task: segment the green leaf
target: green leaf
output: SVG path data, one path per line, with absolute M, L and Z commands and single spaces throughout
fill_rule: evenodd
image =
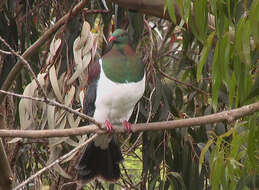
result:
M 163 116 L 167 117 L 168 111 L 172 112 L 176 117 L 177 115 L 178 117 L 179 113 L 174 104 L 173 103 L 172 89 L 167 86 L 169 85 L 165 85 L 161 90 L 162 96 L 164 102 L 164 106 L 163 111 L 165 115 Z M 160 115 L 160 119 L 162 119 L 161 117 Z
M 256 156 L 255 158 L 256 154 L 255 152 L 256 150 L 256 146 L 258 146 L 256 138 L 256 129 L 258 126 L 256 124 L 256 115 L 254 115 L 254 116 L 250 118 L 249 124 L 250 130 L 249 128 L 248 143 L 248 156 L 251 163 L 254 168 L 255 168 L 256 164 Z
M 249 65 L 250 63 L 251 65 L 250 47 L 250 24 L 249 20 L 248 23 L 244 17 L 240 19 L 237 26 L 235 37 L 235 48 L 241 60 L 245 63 Z
M 184 0 L 176 0 L 177 5 L 179 12 L 181 16 L 182 18 L 184 14 L 183 12 Z
M 230 51 L 230 37 L 229 33 L 226 33 L 222 39 L 221 43 L 220 44 L 220 63 L 220 70 L 222 74 L 222 80 L 225 82 L 226 86 L 230 83 L 229 69 Z
M 168 9 L 169 15 L 174 24 L 176 24 L 176 18 L 175 13 L 174 0 L 166 0 L 166 4 Z
M 197 24 L 197 26 L 199 30 L 199 35 L 203 42 L 205 41 L 207 37 L 208 15 L 208 9 L 207 0 L 199 0 L 194 2 L 197 2 L 197 5 L 195 13 L 195 20 Z
M 235 93 L 236 87 L 236 80 L 235 73 L 233 73 L 232 76 L 231 84 L 229 86 L 229 106 L 232 107 L 233 105 L 233 101 Z
M 241 40 L 242 38 L 243 26 L 245 22 L 245 19 L 243 18 L 241 18 L 238 23 L 236 28 L 235 37 L 235 48 L 238 55 L 240 56 L 241 60 L 243 60 L 242 55 L 243 57 L 242 50 L 242 40 Z
M 251 90 L 253 84 L 252 77 L 250 73 L 250 65 L 244 64 L 243 64 L 239 61 L 237 61 L 234 66 L 236 72 L 236 69 L 239 72 L 237 76 L 238 80 L 237 79 L 238 89 L 238 93 L 239 101 L 243 104 L 246 97 L 247 97 Z
M 235 54 L 234 58 L 233 59 L 233 66 L 234 70 L 233 74 L 235 74 L 236 82 L 237 85 L 236 86 L 237 89 L 235 90 L 237 91 L 236 94 L 235 107 L 237 107 L 239 103 L 242 91 L 241 88 L 240 79 L 243 73 L 241 65 L 241 62 L 239 56 Z
M 217 154 L 215 158 L 213 159 L 215 159 L 213 164 L 213 166 L 214 164 L 213 169 L 211 177 L 212 190 L 217 190 L 219 189 L 219 185 L 222 184 L 223 184 L 223 180 L 225 176 L 224 169 L 225 169 L 224 160 L 224 151 L 221 151 L 216 153 Z
M 212 105 L 214 110 L 218 109 L 217 108 L 218 100 L 219 89 L 221 85 L 222 75 L 221 71 L 220 73 L 219 56 L 219 49 L 220 39 L 217 43 L 216 48 L 214 54 L 212 66 Z
M 175 100 L 176 102 L 175 103 L 178 109 L 179 108 L 180 109 L 183 105 L 183 94 L 181 89 L 177 86 L 175 89 L 175 96 L 176 96 Z
M 162 85 L 161 80 L 157 79 L 159 80 L 156 80 L 156 88 L 152 95 L 151 99 L 152 103 L 152 113 L 155 114 L 156 114 L 161 102 L 162 96 L 162 92 L 161 94 L 162 89 Z
M 183 17 L 186 23 L 188 23 L 190 13 L 191 5 L 191 0 L 184 0 L 184 6 L 183 4 L 184 13 Z
M 175 172 L 170 172 L 169 174 L 173 176 L 173 177 L 177 179 L 177 181 L 181 184 L 181 188 L 182 190 L 186 190 L 186 187 L 184 181 L 182 177 L 179 173 Z
M 239 152 L 240 152 L 240 148 L 241 146 L 244 142 L 244 137 L 243 139 L 241 135 L 240 137 L 240 135 L 236 130 L 234 131 L 233 132 L 232 138 L 233 137 L 231 144 L 231 150 L 229 156 L 234 158 L 235 159 L 236 159 Z
M 198 82 L 200 81 L 203 67 L 207 60 L 209 51 L 210 51 L 212 45 L 214 34 L 215 36 L 215 32 L 212 32 L 209 36 L 204 47 L 203 48 L 202 52 L 201 53 L 201 58 L 198 64 L 197 74 L 196 78 L 197 76 L 197 80 Z
M 252 6 L 251 4 L 251 9 L 249 19 L 251 24 L 250 25 L 251 35 L 252 33 L 253 37 L 255 43 L 255 47 L 259 48 L 259 28 L 258 30 L 259 26 L 259 1 L 253 1 Z
M 129 31 L 130 43 L 133 49 L 136 50 L 136 48 L 141 37 L 142 32 L 144 27 L 143 14 L 139 12 L 134 11 L 130 11 L 128 12 L 129 20 Z
M 156 186 L 156 184 L 158 181 L 160 177 L 161 176 L 157 176 L 155 177 L 149 182 L 148 186 L 148 190 L 154 190 Z
M 246 99 L 247 100 L 248 100 L 255 97 L 259 95 L 259 73 L 257 73 L 256 79 L 253 86 L 251 91 Z
M 246 175 L 243 175 L 238 182 L 237 186 L 235 190 L 244 190 L 244 189 L 246 186 L 248 182 L 251 177 L 251 175 L 250 177 L 247 173 Z
M 191 16 L 189 20 L 189 24 L 191 28 L 193 33 L 198 40 L 204 43 L 207 37 L 207 32 L 208 26 L 207 28 L 208 22 L 208 8 L 207 1 L 205 0 L 201 0 L 197 1 L 194 1 L 193 5 L 194 15 L 195 16 Z
M 247 21 L 244 26 L 242 37 L 242 47 L 243 45 L 242 52 L 243 54 L 245 59 L 245 63 L 249 65 L 251 64 L 251 58 L 250 51 L 251 53 L 250 46 L 250 23 L 251 22 Z
M 212 139 L 210 139 L 202 150 L 201 155 L 200 153 L 199 166 L 199 175 L 201 173 L 202 165 L 204 161 L 205 155 L 205 154 L 208 150 L 210 146 L 214 143 L 214 140 Z

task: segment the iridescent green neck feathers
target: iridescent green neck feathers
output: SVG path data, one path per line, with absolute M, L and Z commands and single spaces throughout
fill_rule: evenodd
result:
M 128 42 L 128 37 L 127 32 L 121 29 L 118 29 L 113 33 L 110 39 L 110 43 L 113 43 L 112 49 L 106 54 L 103 56 L 102 63 L 102 68 L 105 74 L 108 78 L 114 82 L 123 83 L 137 82 L 143 79 L 144 73 L 144 66 L 140 59 L 137 57 L 135 53 L 129 45 Z

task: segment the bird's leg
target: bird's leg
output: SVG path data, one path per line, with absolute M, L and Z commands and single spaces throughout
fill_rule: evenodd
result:
M 131 127 L 131 123 L 125 120 L 124 120 L 123 124 L 125 129 L 129 132 L 128 133 L 132 132 Z
M 105 124 L 107 131 L 111 134 L 112 133 L 114 128 L 111 122 L 107 120 L 106 120 L 104 124 Z

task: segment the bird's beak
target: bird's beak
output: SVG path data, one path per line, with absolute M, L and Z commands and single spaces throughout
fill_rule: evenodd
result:
M 111 42 L 115 40 L 117 38 L 115 36 L 111 36 L 109 39 L 109 42 Z

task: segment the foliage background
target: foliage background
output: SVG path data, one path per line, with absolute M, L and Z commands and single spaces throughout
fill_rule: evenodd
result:
M 258 101 L 259 88 L 259 51 L 259 2 L 255 0 L 234 1 L 230 0 L 195 1 L 187 0 L 149 1 L 150 5 L 155 2 L 165 10 L 158 15 L 154 9 L 144 16 L 142 12 L 125 9 L 134 7 L 134 2 L 119 1 L 119 7 L 111 1 L 89 1 L 81 15 L 71 19 L 55 33 L 55 37 L 49 38 L 28 60 L 35 73 L 48 73 L 44 78 L 44 87 L 49 98 L 62 99 L 64 103 L 76 109 L 80 109 L 80 90 L 87 86 L 80 77 L 71 86 L 65 83 L 77 70 L 73 45 L 74 41 L 81 32 L 82 24 L 85 19 L 90 24 L 92 33 L 96 36 L 98 48 L 95 58 L 101 56 L 106 44 L 102 37 L 107 38 L 113 29 L 119 27 L 128 29 L 134 47 L 142 58 L 147 70 L 147 88 L 144 96 L 136 107 L 130 122 L 144 123 L 201 116 L 238 107 Z M 141 133 L 121 136 L 121 142 L 125 160 L 121 165 L 122 178 L 114 184 L 108 184 L 101 182 L 93 182 L 84 189 L 227 189 L 252 189 L 259 188 L 259 119 L 259 113 L 254 114 L 230 123 L 224 122 L 188 128 Z M 76 1 L 42 1 L 36 0 L 20 1 L 10 0 L 0 2 L 0 36 L 6 40 L 14 50 L 22 54 L 48 29 L 75 6 Z M 8 143 L 11 139 L 3 138 L 3 142 L 14 177 L 14 185 L 18 184 L 46 165 L 82 142 L 86 137 L 38 139 L 16 139 Z M 75 157 L 34 179 L 26 188 L 31 189 L 47 188 L 52 189 L 76 189 L 73 179 L 75 172 L 74 168 L 78 154 Z M 34 117 L 28 128 L 38 129 L 55 128 L 68 128 L 79 122 L 78 119 L 56 108 L 32 103 Z M 20 99 L 8 96 L 1 104 L 1 128 L 14 129 L 21 129 L 18 106 Z M 0 87 L 4 84 L 6 78 L 17 62 L 17 56 L 0 52 Z M 24 67 L 13 81 L 10 90 L 22 94 L 32 79 L 31 75 Z M 54 65 L 60 95 L 51 78 L 49 66 Z M 53 54 L 50 47 L 52 42 L 60 39 L 61 43 Z M 94 49 L 94 44 L 86 41 L 84 46 Z M 0 41 L 0 50 L 8 51 L 7 47 Z M 41 96 L 35 86 L 33 94 Z M 90 58 L 94 61 L 94 53 Z M 87 73 L 85 68 L 81 74 Z

